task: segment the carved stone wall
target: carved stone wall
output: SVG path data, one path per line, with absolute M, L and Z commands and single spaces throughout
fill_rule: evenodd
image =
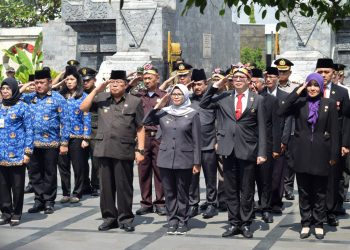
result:
M 115 19 L 115 15 L 108 1 L 102 0 L 62 0 L 62 18 L 68 22 L 85 21 L 92 20 L 96 20 Z

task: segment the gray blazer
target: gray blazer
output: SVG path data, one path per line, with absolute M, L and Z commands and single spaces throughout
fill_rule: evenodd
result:
M 171 115 L 164 111 L 152 109 L 144 118 L 143 123 L 146 126 L 159 124 L 162 132 L 161 143 L 159 147 L 159 151 L 157 161 L 157 166 L 162 168 L 175 169 L 190 169 L 195 164 L 201 165 L 201 145 L 200 122 L 199 113 L 195 111 L 180 117 Z
M 217 133 L 218 147 L 217 153 L 224 156 L 229 156 L 234 151 L 236 158 L 243 160 L 256 161 L 257 156 L 266 156 L 266 125 L 263 110 L 263 97 L 260 96 L 252 92 L 249 92 L 247 106 L 238 122 L 235 116 L 235 103 L 234 98 L 235 94 L 234 90 L 230 95 L 222 95 L 212 98 L 217 91 L 217 89 L 211 86 L 204 96 L 200 104 L 201 108 L 217 109 L 217 123 L 218 129 Z

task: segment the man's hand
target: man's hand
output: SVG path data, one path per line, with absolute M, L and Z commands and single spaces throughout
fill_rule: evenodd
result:
M 89 142 L 84 140 L 83 140 L 81 144 L 81 148 L 83 148 L 83 149 L 89 146 Z
M 192 173 L 195 174 L 199 174 L 201 169 L 201 166 L 199 165 L 195 165 L 197 164 L 193 165 Z
M 349 154 L 349 148 L 345 147 L 342 147 L 341 150 L 341 156 L 345 156 L 345 155 Z
M 135 160 L 138 165 L 144 160 L 144 155 L 140 154 L 139 152 L 135 152 Z
M 266 163 L 267 158 L 265 157 L 258 156 L 257 159 L 257 165 L 260 165 L 264 163 L 265 161 Z
M 282 143 L 281 144 L 281 153 L 279 154 L 282 154 L 286 151 L 287 147 L 287 145 Z
M 228 80 L 229 75 L 226 76 L 218 81 L 216 81 L 213 85 L 214 88 L 218 88 L 219 89 L 223 88 Z
M 95 88 L 94 90 L 96 93 L 97 94 L 104 91 L 109 84 L 110 84 L 110 80 L 108 80 L 104 82 Z
M 278 152 L 273 152 L 272 155 L 273 159 L 278 159 L 280 155 Z
M 62 155 L 64 155 L 68 153 L 68 146 L 60 146 L 59 150 L 60 150 L 59 154 Z
M 23 162 L 23 164 L 28 164 L 30 161 L 30 157 L 26 155 L 24 155 Z
M 332 167 L 333 166 L 336 164 L 336 161 L 334 160 L 330 160 L 329 163 Z

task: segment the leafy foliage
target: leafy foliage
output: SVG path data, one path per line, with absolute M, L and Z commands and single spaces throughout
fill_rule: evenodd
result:
M 3 73 L 3 66 L 4 65 L 0 64 L 0 82 L 2 82 L 4 80 L 5 76 Z
M 0 0 L 0 27 L 25 27 L 34 26 L 40 23 L 45 23 L 49 20 L 52 20 L 61 16 L 61 0 Z
M 263 70 L 267 67 L 266 66 L 263 60 L 263 54 L 261 49 L 260 48 L 252 49 L 254 48 L 245 47 L 241 49 L 240 56 L 241 63 L 246 64 L 250 63 L 251 64 L 255 64 L 257 68 Z

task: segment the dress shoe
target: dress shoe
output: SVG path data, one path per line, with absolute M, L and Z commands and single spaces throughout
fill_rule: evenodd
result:
M 169 225 L 167 232 L 168 235 L 176 235 L 177 225 Z
M 300 239 L 305 239 L 309 237 L 310 235 L 310 228 L 308 227 L 303 227 L 300 233 Z
M 218 212 L 216 208 L 212 205 L 208 205 L 207 208 L 203 214 L 203 218 L 206 219 L 212 218 L 213 217 L 219 214 L 218 213 Z
M 263 212 L 262 219 L 265 223 L 273 223 L 273 218 L 271 214 L 269 213 L 271 212 Z
M 188 228 L 187 225 L 182 225 L 178 226 L 178 227 L 176 231 L 176 234 L 179 235 L 184 235 L 188 232 Z
M 118 228 L 118 226 L 119 226 L 117 221 L 104 221 L 98 228 L 99 231 L 106 231 L 114 228 Z
M 125 224 L 121 224 L 120 229 L 122 229 L 126 232 L 131 232 L 135 231 L 135 227 L 133 226 L 131 225 L 133 224 L 127 223 L 123 223 Z
M 327 219 L 327 222 L 329 226 L 331 226 L 335 227 L 339 225 L 339 222 L 337 218 L 335 217 L 337 216 L 331 215 L 333 216 L 329 216 Z
M 158 206 L 160 207 L 156 206 L 155 210 L 155 214 L 156 213 L 161 216 L 165 216 L 167 213 L 165 206 Z
M 44 210 L 44 206 L 42 205 L 34 204 L 34 206 L 32 208 L 28 209 L 28 213 L 39 213 L 39 212 Z
M 91 196 L 96 197 L 100 196 L 99 195 L 99 192 L 97 188 L 93 188 L 92 187 Z
M 199 211 L 198 206 L 190 206 L 188 210 L 188 214 L 189 218 L 192 218 L 198 215 Z
M 202 203 L 199 207 L 200 210 L 202 211 L 206 210 L 209 204 L 206 200 L 205 202 Z
M 0 225 L 4 225 L 9 223 L 10 222 L 10 218 L 0 218 Z
M 251 238 L 253 237 L 253 233 L 251 231 L 249 226 L 244 226 L 241 228 L 242 234 L 245 238 Z
M 152 206 L 150 207 L 142 207 L 136 211 L 136 214 L 139 215 L 144 215 L 146 214 L 153 213 L 153 208 Z
M 24 192 L 26 194 L 35 192 L 34 191 L 34 190 L 31 184 L 29 184 L 25 187 Z
M 74 203 L 72 204 L 76 203 L 79 203 L 80 202 L 80 198 L 79 198 L 75 196 L 70 198 L 70 203 Z
M 60 200 L 61 205 L 62 204 L 67 203 L 70 201 L 70 197 L 68 196 L 63 196 Z
M 315 228 L 315 237 L 318 239 L 323 239 L 324 237 L 324 232 L 323 228 Z
M 53 214 L 54 213 L 54 209 L 53 206 L 49 205 L 45 207 L 44 213 L 47 214 Z
M 230 237 L 236 235 L 240 233 L 240 229 L 236 226 L 232 225 L 222 234 L 222 237 Z
M 285 194 L 285 199 L 288 200 L 294 200 L 295 198 L 294 194 L 292 193 L 294 192 L 288 192 L 286 193 Z
M 11 219 L 10 224 L 11 227 L 18 226 L 20 224 L 20 220 Z

